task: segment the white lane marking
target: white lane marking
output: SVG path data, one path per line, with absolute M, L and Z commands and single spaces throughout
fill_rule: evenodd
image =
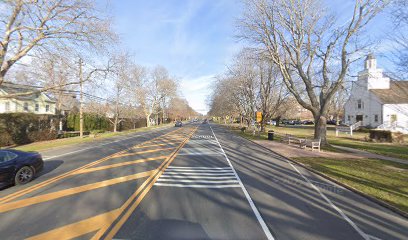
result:
M 214 137 L 210 135 L 194 135 L 193 134 L 192 139 L 213 139 Z
M 217 173 L 223 173 L 227 172 L 232 173 L 232 170 L 226 170 L 228 169 L 222 170 L 218 170 L 202 169 L 166 169 L 165 173 L 174 172 L 186 173 L 193 172 L 200 172 Z
M 192 139 L 188 142 L 191 144 L 192 143 L 196 143 L 204 145 L 208 143 L 216 145 L 218 145 L 216 141 L 214 140 L 204 140 Z
M 191 172 L 186 173 L 182 172 L 166 172 L 161 176 L 170 175 L 188 176 L 194 175 L 199 176 L 227 176 L 231 175 L 234 176 L 234 174 L 233 172 L 225 173 L 195 173 Z
M 199 183 L 237 183 L 239 182 L 235 179 L 236 180 L 221 180 L 213 179 L 212 181 L 210 180 L 192 179 L 194 180 L 186 179 L 164 179 L 160 178 L 156 181 L 159 182 L 177 182 L 184 183 L 182 182 Z
M 234 175 L 228 176 L 189 176 L 176 176 L 178 175 L 172 176 L 174 175 L 168 176 L 162 175 L 159 179 L 163 178 L 166 179 L 174 179 L 178 178 L 187 179 L 193 179 L 197 178 L 206 179 L 231 179 L 235 180 L 236 179 Z
M 194 169 L 232 169 L 229 167 L 194 167 Z M 168 166 L 167 169 L 191 169 L 191 167 L 184 167 L 172 166 Z
M 266 224 L 255 205 L 248 192 L 242 182 L 236 171 L 230 161 L 221 145 L 212 128 L 210 124 L 210 128 L 215 138 L 229 165 L 233 171 L 235 176 L 237 179 L 239 183 L 239 185 L 244 193 L 247 200 L 251 208 L 254 213 L 264 232 L 268 240 L 273 240 L 275 239 L 272 235 Z
M 207 152 L 209 153 L 203 152 L 197 152 L 195 153 L 182 153 L 178 154 L 179 156 L 182 155 L 182 156 L 185 155 L 222 155 L 222 153 L 217 153 Z
M 133 138 L 143 136 L 147 134 L 139 134 L 127 138 L 123 138 L 110 142 L 102 144 L 99 145 L 86 148 L 84 148 L 74 151 L 69 152 L 59 155 L 47 157 L 46 155 L 43 159 L 44 160 L 49 160 L 51 159 L 60 157 L 75 153 L 84 151 L 90 149 L 106 145 L 126 140 Z M 155 130 L 152 130 L 149 132 L 153 131 L 157 131 Z M 160 130 L 164 129 L 166 128 L 162 128 Z
M 366 240 L 370 240 L 370 237 L 361 230 L 345 213 L 339 208 L 328 198 L 321 192 L 319 188 L 318 188 L 306 177 L 293 165 L 290 161 L 286 160 L 299 174 L 302 178 L 312 186 L 327 203 L 339 213 L 355 230 Z
M 366 234 L 369 238 L 371 240 L 383 240 L 379 238 L 371 235 Z
M 157 183 L 157 182 L 153 185 L 156 186 L 165 186 L 174 187 L 191 188 L 229 188 L 240 187 L 240 185 L 239 184 L 221 185 L 202 185 L 196 184 L 192 185 L 186 184 L 179 184 L 161 183 Z

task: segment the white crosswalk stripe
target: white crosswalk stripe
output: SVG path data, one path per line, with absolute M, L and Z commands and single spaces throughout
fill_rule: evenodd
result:
M 229 167 L 175 167 L 169 166 L 163 174 L 157 181 L 154 186 L 180 187 L 197 188 L 223 188 L 240 187 L 239 183 L 233 172 L 233 170 Z

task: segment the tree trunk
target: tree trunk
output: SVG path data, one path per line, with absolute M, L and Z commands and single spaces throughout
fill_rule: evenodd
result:
M 314 138 L 317 139 L 321 139 L 321 145 L 326 145 L 328 144 L 327 139 L 327 121 L 326 117 L 321 115 L 318 115 L 314 117 L 315 121 Z
M 264 132 L 265 130 L 265 123 L 263 119 L 260 123 L 260 132 Z
M 276 125 L 277 127 L 281 125 L 280 124 L 281 116 L 279 116 L 275 118 L 276 122 Z
M 113 131 L 116 132 L 117 132 L 118 118 L 119 117 L 115 116 L 114 121 L 114 127 Z
M 146 127 L 150 127 L 151 123 L 150 125 L 150 114 L 146 114 L 145 117 L 146 115 Z

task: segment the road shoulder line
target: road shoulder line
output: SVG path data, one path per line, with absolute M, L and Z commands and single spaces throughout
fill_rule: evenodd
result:
M 252 143 L 272 153 L 277 155 L 282 158 L 298 166 L 302 167 L 307 170 L 325 179 L 330 182 L 332 182 L 340 186 L 345 188 L 350 191 L 363 197 L 393 212 L 406 219 L 408 219 L 408 213 L 404 212 L 401 210 L 387 203 L 376 198 L 370 196 L 358 190 L 331 177 L 325 174 L 319 172 L 305 165 L 290 158 L 284 156 L 251 140 L 238 135 L 228 129 L 228 131 L 235 135 Z
M 268 240 L 275 240 L 275 239 L 272 235 L 269 229 L 255 205 L 255 204 L 249 194 L 242 182 L 231 162 L 226 154 L 214 132 L 210 124 L 210 128 L 214 137 L 220 148 L 229 165 L 233 171 L 234 174 L 237 179 L 242 190 L 249 204 L 257 219 L 261 226 L 261 227 L 265 234 Z

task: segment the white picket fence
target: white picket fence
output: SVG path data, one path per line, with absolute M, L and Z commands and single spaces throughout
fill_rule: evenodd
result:
M 339 132 L 342 132 L 349 133 L 352 137 L 354 129 L 355 130 L 358 130 L 362 125 L 362 121 L 359 121 L 349 126 L 336 126 L 336 136 L 338 136 Z

